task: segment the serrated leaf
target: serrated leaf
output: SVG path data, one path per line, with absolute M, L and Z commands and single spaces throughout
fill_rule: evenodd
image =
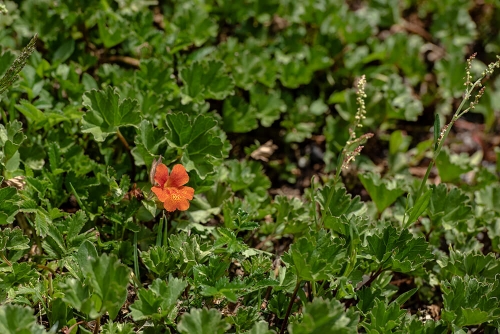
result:
M 214 309 L 207 309 L 205 308 L 201 310 L 199 309 L 193 309 L 188 313 L 184 313 L 177 327 L 177 328 L 180 333 L 195 334 L 204 334 L 208 333 L 221 334 L 230 328 L 230 325 L 223 320 L 221 314 L 218 310 Z
M 405 273 L 415 271 L 421 268 L 428 261 L 433 258 L 429 248 L 429 244 L 422 237 L 416 238 L 406 229 L 400 232 L 391 226 L 386 226 L 381 233 L 374 234 L 366 237 L 368 248 L 366 253 L 373 255 L 379 265 L 386 269 L 391 269 L 395 271 Z
M 248 132 L 258 127 L 257 116 L 257 110 L 251 105 L 246 102 L 242 97 L 238 96 L 232 96 L 232 97 L 225 99 L 223 106 L 223 127 L 226 132 L 243 133 Z
M 311 282 L 328 279 L 331 275 L 335 275 L 341 268 L 345 259 L 345 251 L 343 246 L 344 242 L 342 239 L 333 237 L 331 234 L 322 230 L 319 232 L 312 232 L 308 235 L 301 238 L 294 242 L 290 247 L 289 251 L 282 256 L 282 261 L 285 262 L 290 269 L 295 271 L 299 280 L 311 281 Z
M 34 315 L 34 311 L 30 308 L 17 305 L 6 304 L 0 306 L 0 333 L 9 333 L 30 334 L 41 334 L 45 333 L 41 326 L 37 325 L 35 316 Z
M 89 315 L 93 317 L 106 313 L 107 311 L 111 319 L 115 319 L 127 296 L 127 287 L 130 273 L 130 269 L 119 261 L 115 255 L 108 256 L 106 253 L 94 260 L 89 260 L 89 265 L 82 267 L 82 271 L 88 283 L 92 288 L 92 298 L 95 302 L 95 307 Z M 96 301 L 96 297 L 100 299 Z
M 427 210 L 429 217 L 434 225 L 438 225 L 442 224 L 446 229 L 450 229 L 453 226 L 462 221 L 464 221 L 470 218 L 472 213 L 472 208 L 468 205 L 470 200 L 466 194 L 461 190 L 457 188 L 453 188 L 448 191 L 446 184 L 440 184 L 437 186 L 432 186 L 433 190 L 431 198 Z
M 319 202 L 322 208 L 325 212 L 327 214 L 334 217 L 339 217 L 343 215 L 349 216 L 353 214 L 358 213 L 363 209 L 364 205 L 360 200 L 359 196 L 352 197 L 350 193 L 349 195 L 344 187 L 338 188 L 328 186 L 324 186 L 319 192 Z
M 160 279 L 157 279 L 153 281 L 148 290 L 144 289 L 137 290 L 138 298 L 130 307 L 132 318 L 136 321 L 151 318 L 149 319 L 159 320 L 167 316 L 172 323 L 177 315 L 176 304 L 177 306 L 177 300 L 188 284 L 177 278 L 169 277 L 168 283 Z
M 237 332 L 243 332 L 251 328 L 253 324 L 254 324 L 260 319 L 259 310 L 255 307 L 239 307 L 236 312 L 236 314 L 232 314 L 227 317 L 227 321 L 235 328 Z M 265 328 L 268 329 L 267 323 Z
M 389 333 L 398 326 L 403 317 L 407 311 L 403 309 L 400 309 L 400 305 L 394 301 L 387 306 L 386 302 L 377 298 L 375 301 L 375 304 L 371 311 L 368 313 L 366 318 L 362 325 L 368 332 L 379 333 Z
M 254 86 L 250 92 L 250 103 L 255 109 L 257 118 L 261 121 L 262 126 L 266 127 L 270 127 L 275 121 L 279 119 L 281 114 L 286 110 L 286 105 L 280 97 L 279 91 L 271 91 L 267 92 L 262 86 Z
M 29 238 L 23 234 L 23 231 L 18 227 L 12 228 L 7 228 L 2 230 L 2 234 L 0 236 L 0 252 L 4 252 L 7 250 L 22 250 L 29 249 Z
M 441 284 L 441 288 L 443 292 L 443 300 L 444 308 L 442 311 L 442 319 L 458 326 L 466 326 L 477 325 L 500 318 L 500 310 L 498 307 L 498 281 L 491 283 L 486 283 L 481 279 L 472 277 L 465 275 L 464 277 L 454 276 L 450 282 L 446 281 Z
M 383 211 L 389 206 L 395 202 L 398 197 L 402 195 L 405 191 L 403 188 L 404 184 L 398 180 L 391 180 L 381 179 L 379 175 L 369 172 L 371 173 L 358 174 L 359 179 L 369 194 L 375 204 L 380 214 Z
M 149 250 L 144 252 L 140 252 L 141 259 L 149 270 L 154 273 L 160 278 L 166 278 L 169 273 L 174 271 L 177 267 L 177 263 L 179 260 L 173 255 L 168 246 L 152 246 Z
M 129 30 L 123 28 L 126 21 L 117 13 L 110 10 L 106 11 L 102 11 L 99 13 L 97 23 L 99 34 L 103 43 L 106 48 L 110 48 L 124 41 L 127 37 Z
M 20 208 L 16 202 L 20 199 L 17 193 L 17 189 L 13 187 L 6 187 L 4 188 L 0 188 L 0 225 L 9 224 L 13 222 L 16 214 Z
M 135 159 L 136 165 L 141 165 L 145 164 L 150 167 L 155 157 L 166 149 L 167 143 L 165 130 L 163 129 L 154 128 L 149 120 L 143 120 L 140 124 L 134 142 L 136 146 L 132 149 L 132 153 Z
M 212 60 L 205 62 L 194 62 L 187 68 L 182 69 L 180 72 L 180 77 L 184 84 L 181 90 L 182 102 L 184 105 L 190 102 L 201 103 L 207 99 L 213 99 L 220 100 L 224 99 L 229 95 L 233 93 L 234 85 L 234 81 L 229 75 L 225 74 L 224 67 L 224 62 Z
M 304 306 L 302 321 L 291 323 L 288 327 L 289 333 L 294 334 L 323 333 L 353 334 L 358 333 L 357 328 L 359 320 L 359 314 L 351 309 L 345 311 L 344 307 L 339 301 L 334 299 L 332 300 L 319 298 L 315 298 L 312 303 L 308 303 Z
M 224 228 L 217 228 L 216 238 L 212 250 L 216 253 L 225 253 L 230 254 L 239 253 L 245 251 L 249 247 L 241 239 L 237 238 L 235 233 L 228 229 Z
M 442 269 L 441 274 L 445 278 L 450 279 L 454 276 L 463 277 L 467 275 L 473 277 L 481 277 L 491 282 L 495 281 L 500 273 L 500 260 L 496 258 L 492 252 L 487 255 L 476 252 L 462 252 L 458 250 L 450 249 L 449 253 L 449 257 L 444 257 L 437 262 Z
M 105 334 L 135 334 L 136 332 L 134 328 L 134 325 L 130 323 L 115 323 L 112 321 L 110 321 L 103 326 L 102 327 L 102 333 Z M 170 331 L 166 332 L 165 333 L 165 334 L 170 333 Z
M 87 133 L 92 133 L 96 141 L 102 142 L 109 135 L 117 132 L 120 126 L 138 126 L 140 122 L 140 115 L 138 111 L 138 101 L 127 98 L 121 101 L 117 90 L 109 86 L 104 90 L 92 90 L 85 93 L 83 97 L 83 105 L 89 110 L 84 116 L 82 122 L 82 132 Z
M 203 179 L 214 170 L 214 161 L 223 157 L 223 144 L 221 140 L 212 129 L 216 126 L 217 122 L 213 117 L 206 115 L 200 115 L 193 117 L 183 113 L 167 114 L 166 124 L 170 131 L 167 134 L 167 140 L 170 145 L 183 149 L 182 161 L 187 170 L 195 170 L 200 178 Z

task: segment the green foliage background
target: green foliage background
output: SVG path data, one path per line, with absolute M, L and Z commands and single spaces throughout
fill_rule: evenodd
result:
M 145 0 L 4 0 L 7 13 L 0 14 L 0 171 L 0 333 L 54 333 L 66 327 L 66 333 L 280 333 L 494 333 L 500 329 L 500 189 L 497 139 L 500 89 L 496 74 L 490 77 L 479 105 L 466 115 L 468 120 L 481 123 L 483 145 L 460 150 L 466 139 L 454 134 L 437 159 L 432 184 L 419 195 L 420 173 L 432 157 L 434 115 L 444 124 L 463 98 L 466 57 L 478 52 L 470 73 L 476 78 L 500 52 L 500 1 L 446 1 L 226 0 L 149 1 Z M 150 192 L 149 169 L 160 154 L 165 165 L 184 164 L 196 193 L 188 211 L 165 215 Z M 374 134 L 339 183 L 333 176 L 357 115 L 356 80 L 366 74 L 366 116 L 357 132 Z M 28 44 L 36 33 L 36 44 Z

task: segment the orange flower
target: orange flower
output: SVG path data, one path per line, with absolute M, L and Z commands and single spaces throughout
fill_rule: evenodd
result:
M 177 164 L 173 168 L 169 176 L 168 168 L 163 163 L 159 163 L 156 168 L 154 179 L 157 185 L 153 186 L 152 190 L 156 195 L 160 201 L 164 203 L 164 207 L 167 211 L 172 212 L 176 210 L 184 211 L 188 209 L 190 205 L 189 200 L 192 200 L 194 195 L 194 189 L 190 187 L 184 186 L 189 180 L 189 177 L 184 166 Z

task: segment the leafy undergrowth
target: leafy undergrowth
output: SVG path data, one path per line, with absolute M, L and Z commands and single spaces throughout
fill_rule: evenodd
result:
M 497 1 L 396 1 L 350 2 L 332 1 L 187 0 L 170 2 L 138 0 L 28 0 L 0 2 L 0 171 L 0 333 L 308 333 L 497 333 L 500 328 L 500 157 L 497 115 L 500 101 L 498 69 L 500 5 Z

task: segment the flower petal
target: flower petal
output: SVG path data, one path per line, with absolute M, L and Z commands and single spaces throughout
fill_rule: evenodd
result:
M 164 203 L 164 207 L 167 211 L 172 212 L 176 210 L 177 208 L 177 202 L 170 199 L 167 199 Z
M 156 172 L 154 178 L 154 179 L 159 185 L 162 188 L 169 178 L 169 174 L 168 169 L 165 164 L 161 163 L 156 166 Z
M 189 181 L 189 177 L 184 166 L 179 164 L 178 164 L 173 167 L 170 176 L 167 181 L 167 187 L 180 187 L 187 183 Z
M 178 210 L 183 211 L 185 211 L 189 209 L 190 204 L 188 200 L 182 200 L 177 202 L 177 206 Z
M 178 188 L 179 192 L 179 195 L 183 198 L 187 200 L 192 200 L 194 195 L 194 189 L 190 187 L 184 186 Z
M 166 210 L 171 212 L 177 210 L 184 211 L 188 209 L 190 205 L 189 201 L 193 198 L 194 193 L 194 189 L 189 187 L 182 187 L 178 188 L 172 187 L 165 187 L 164 191 L 166 194 L 164 202 L 164 206 Z
M 165 202 L 165 201 L 169 196 L 168 192 L 164 191 L 161 187 L 155 186 L 151 188 L 153 189 L 152 190 L 156 195 L 161 202 Z

